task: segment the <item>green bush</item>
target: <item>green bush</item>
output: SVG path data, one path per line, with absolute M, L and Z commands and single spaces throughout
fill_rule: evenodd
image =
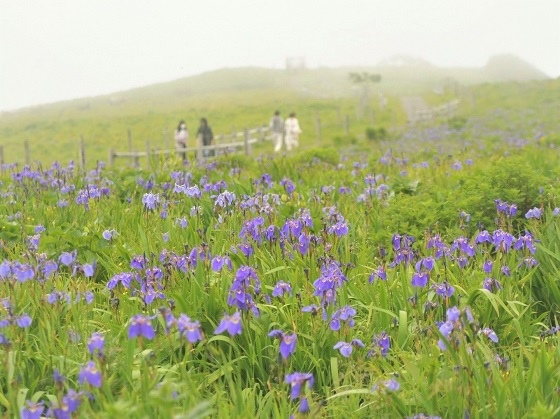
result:
M 367 128 L 366 129 L 366 138 L 371 141 L 379 140 L 383 140 L 387 137 L 387 132 L 385 128 L 383 127 L 375 128 L 369 127 Z
M 305 165 L 313 163 L 315 159 L 316 159 L 323 163 L 327 163 L 335 166 L 339 163 L 340 159 L 340 155 L 336 149 L 332 148 L 314 148 L 303 151 L 296 156 L 292 158 L 295 165 Z
M 518 212 L 523 215 L 530 209 L 539 205 L 540 194 L 539 190 L 546 182 L 546 178 L 538 171 L 532 167 L 519 156 L 512 157 L 501 157 L 491 165 L 488 170 L 479 172 L 461 182 L 461 187 L 457 190 L 458 194 L 456 202 L 460 202 L 463 210 L 471 214 L 473 218 L 481 221 L 487 229 L 493 225 L 496 215 L 496 207 L 493 200 L 500 199 L 505 202 L 514 203 L 518 206 Z

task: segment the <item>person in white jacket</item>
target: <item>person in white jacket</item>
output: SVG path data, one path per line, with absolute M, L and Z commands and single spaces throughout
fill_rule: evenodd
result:
M 189 133 L 185 121 L 181 120 L 178 125 L 177 129 L 175 131 L 175 137 L 176 145 L 177 149 L 183 149 L 187 147 L 188 143 Z M 183 161 L 186 160 L 186 154 L 183 150 L 182 155 Z
M 295 113 L 291 113 L 285 122 L 284 127 L 286 147 L 289 152 L 293 147 L 299 147 L 299 137 L 302 132 L 300 128 L 299 123 L 296 117 Z

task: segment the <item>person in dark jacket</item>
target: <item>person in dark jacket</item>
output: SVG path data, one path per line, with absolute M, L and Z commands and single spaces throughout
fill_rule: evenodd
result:
M 198 139 L 202 142 L 203 147 L 209 146 L 213 144 L 213 139 L 214 139 L 212 130 L 208 123 L 206 118 L 201 118 L 200 123 L 197 134 Z M 215 155 L 214 150 L 203 150 L 204 157 L 209 157 Z

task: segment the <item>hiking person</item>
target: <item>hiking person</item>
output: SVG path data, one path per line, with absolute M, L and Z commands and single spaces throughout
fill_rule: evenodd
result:
M 188 141 L 189 135 L 187 127 L 185 121 L 181 120 L 178 125 L 174 135 L 177 149 L 183 149 L 187 148 Z M 182 155 L 183 161 L 186 160 L 186 152 L 183 150 Z
M 274 152 L 277 153 L 281 150 L 284 139 L 284 120 L 280 115 L 280 111 L 276 110 L 274 114 L 270 121 L 269 126 L 271 131 L 272 137 L 272 141 L 274 145 Z
M 203 146 L 206 147 L 212 145 L 214 137 L 211 127 L 209 126 L 206 118 L 201 118 L 200 123 L 197 134 L 197 137 Z M 204 149 L 203 152 L 203 156 L 206 157 L 214 156 L 215 154 L 214 150 L 208 150 Z
M 301 130 L 295 113 L 291 113 L 288 119 L 286 119 L 284 126 L 286 147 L 289 152 L 293 147 L 299 147 L 299 137 L 302 132 Z

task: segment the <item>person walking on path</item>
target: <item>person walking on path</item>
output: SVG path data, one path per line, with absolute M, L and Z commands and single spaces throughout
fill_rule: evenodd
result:
M 272 135 L 272 139 L 274 146 L 274 152 L 277 153 L 281 150 L 284 139 L 284 119 L 280 116 L 280 112 L 276 111 L 270 121 L 269 125 Z
M 292 147 L 299 147 L 299 137 L 302 133 L 295 113 L 291 113 L 288 119 L 286 119 L 284 126 L 286 147 L 288 151 L 291 151 Z
M 176 145 L 177 149 L 183 149 L 187 148 L 189 135 L 187 127 L 185 121 L 181 120 L 178 125 L 174 135 L 175 137 Z M 186 159 L 186 152 L 182 151 L 182 156 L 184 162 Z
M 211 127 L 209 126 L 206 118 L 201 118 L 200 123 L 197 134 L 197 137 L 204 147 L 212 145 L 214 137 Z M 205 149 L 203 152 L 203 156 L 206 157 L 214 156 L 215 154 L 214 150 L 209 150 Z

